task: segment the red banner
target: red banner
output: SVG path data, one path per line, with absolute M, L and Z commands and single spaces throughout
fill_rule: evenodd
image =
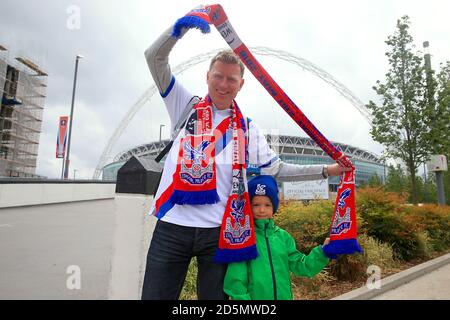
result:
M 64 158 L 66 149 L 67 134 L 68 120 L 68 116 L 61 116 L 59 120 L 59 127 L 57 139 L 56 154 L 56 158 Z

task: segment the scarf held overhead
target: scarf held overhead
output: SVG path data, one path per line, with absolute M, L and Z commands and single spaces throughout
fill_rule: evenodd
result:
M 173 204 L 182 205 L 204 205 L 216 203 L 220 201 L 216 188 L 216 175 L 215 152 L 216 141 L 220 139 L 231 126 L 232 136 L 233 159 L 232 166 L 232 188 L 229 195 L 222 221 L 219 243 L 215 258 L 217 263 L 226 263 L 250 260 L 257 257 L 256 241 L 247 187 L 246 174 L 246 166 L 247 146 L 245 137 L 246 127 L 244 119 L 240 110 L 235 102 L 232 103 L 232 117 L 226 119 L 214 130 L 212 126 L 212 107 L 210 98 L 208 96 L 193 107 L 194 111 L 188 119 L 184 134 L 180 140 L 176 172 L 173 175 L 173 192 L 168 201 Z
M 354 178 L 355 168 L 345 155 L 326 139 L 321 133 L 278 85 L 256 59 L 247 47 L 240 39 L 228 19 L 221 5 L 217 4 L 195 9 L 177 21 L 172 34 L 175 37 L 179 37 L 182 28 L 197 28 L 206 33 L 210 32 L 209 24 L 214 24 L 221 35 L 250 71 L 274 99 L 289 115 L 331 158 L 344 167 L 351 167 L 352 171 L 342 173 L 330 230 L 330 244 L 323 247 L 325 254 L 333 259 L 338 254 L 351 254 L 355 252 L 363 252 L 357 241 L 356 209 L 354 191 Z

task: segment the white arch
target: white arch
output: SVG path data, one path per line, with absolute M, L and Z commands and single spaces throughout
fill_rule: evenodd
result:
M 257 46 L 248 48 L 256 55 L 269 56 L 277 58 L 299 66 L 317 76 L 333 87 L 356 108 L 361 115 L 371 124 L 372 121 L 370 112 L 361 101 L 352 92 L 329 73 L 305 59 L 285 51 L 264 47 Z M 148 102 L 157 91 L 156 85 L 154 83 L 138 100 L 130 109 L 124 117 L 110 138 L 100 158 L 94 173 L 93 179 L 98 179 L 104 166 L 110 157 L 111 150 L 137 112 L 138 112 L 145 103 Z M 221 48 L 197 55 L 181 63 L 172 70 L 173 74 L 177 75 L 193 66 L 209 60 L 219 51 L 223 49 Z

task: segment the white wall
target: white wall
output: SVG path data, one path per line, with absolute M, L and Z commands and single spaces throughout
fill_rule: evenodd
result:
M 153 201 L 153 196 L 134 194 L 116 194 L 115 201 L 115 217 L 113 241 L 111 261 L 111 268 L 108 295 L 108 299 L 115 300 L 123 299 L 132 300 L 139 300 L 141 297 L 142 287 L 145 271 L 147 254 L 151 238 L 157 221 L 155 217 L 149 215 L 150 207 Z
M 67 183 L 69 184 L 57 183 L 54 184 L 50 183 L 34 184 L 29 183 L 15 184 L 0 184 L 0 208 L 33 205 L 47 204 L 67 202 L 91 200 L 114 198 L 115 192 L 115 184 L 109 184 Z
M 113 217 L 113 236 L 111 245 L 112 249 L 108 254 L 110 259 L 109 269 L 104 271 L 109 274 L 107 293 L 107 299 L 140 299 L 148 249 L 156 223 L 156 218 L 148 214 L 154 198 L 152 196 L 136 194 L 115 194 L 115 184 L 65 184 L 48 184 L 0 184 L 0 208 L 34 205 L 41 205 L 46 204 L 101 199 L 114 199 L 113 210 L 109 210 Z

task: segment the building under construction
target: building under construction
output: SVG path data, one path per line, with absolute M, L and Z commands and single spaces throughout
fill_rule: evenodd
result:
M 44 105 L 46 96 L 47 79 L 48 75 L 38 66 L 27 58 L 21 56 L 11 57 L 10 52 L 0 44 L 0 95 L 1 99 L 0 110 L 0 177 L 36 177 L 36 166 L 41 129 L 42 125 Z

